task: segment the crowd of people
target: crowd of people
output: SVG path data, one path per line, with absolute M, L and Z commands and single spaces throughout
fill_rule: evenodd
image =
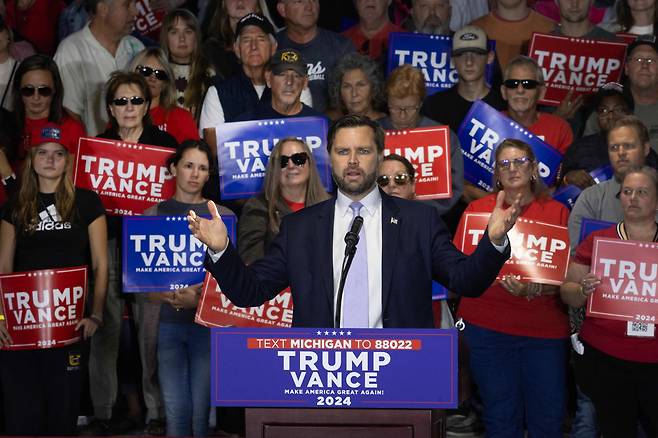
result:
M 332 198 L 323 185 L 310 146 L 294 136 L 280 139 L 269 155 L 261 194 L 246 200 L 227 202 L 220 196 L 216 141 L 224 123 L 315 116 L 351 129 L 368 127 L 378 142 L 381 131 L 448 125 L 452 198 L 414 202 L 427 204 L 454 237 L 463 232 L 465 215 L 519 207 L 519 217 L 568 228 L 572 253 L 566 278 L 561 286 L 519 281 L 511 275 L 495 281 L 481 295 L 464 293 L 433 304 L 434 326 L 445 327 L 447 318 L 460 319 L 465 327 L 460 336 L 461 404 L 447 419 L 448 436 L 522 437 L 526 429 L 530 437 L 658 437 L 658 341 L 651 323 L 648 335 L 635 333 L 627 323 L 583 315 L 585 303 L 601 282 L 590 270 L 595 236 L 646 242 L 658 242 L 658 4 L 653 0 L 153 0 L 136 4 L 135 0 L 0 0 L 0 274 L 88 264 L 90 284 L 85 315 L 78 325 L 83 340 L 65 347 L 0 352 L 0 432 L 12 435 L 106 435 L 144 430 L 149 435 L 208 436 L 210 423 L 225 435 L 245 433 L 241 410 L 220 409 L 215 419 L 210 412 L 210 329 L 193 323 L 202 285 L 166 292 L 124 294 L 121 283 L 122 217 L 106 215 L 99 194 L 73 185 L 72 170 L 79 138 L 90 137 L 159 146 L 172 150 L 166 166 L 175 180 L 174 196 L 142 212 L 147 215 L 217 214 L 206 202 L 216 201 L 221 216 L 238 216 L 236 252 L 248 266 L 263 257 L 281 230 L 283 218 Z M 600 41 L 629 41 L 622 80 L 602 85 L 595 94 L 574 96 L 570 91 L 557 106 L 540 105 L 547 89 L 543 68 L 526 52 L 534 32 Z M 466 180 L 458 130 L 474 102 L 481 100 L 554 148 L 563 157 L 554 186 L 543 184 L 536 152 L 520 139 L 504 139 L 495 150 L 492 193 Z M 414 32 L 452 37 L 451 59 L 458 81 L 450 88 L 432 93 L 421 70 L 411 65 L 392 66 L 387 53 L 392 32 Z M 415 201 L 416 169 L 406 157 L 392 153 L 384 157 L 378 145 L 372 150 L 343 150 L 348 182 L 335 180 L 339 190 L 359 174 L 360 164 L 376 156 L 376 183 L 383 195 Z M 552 198 L 554 192 L 571 184 L 583 191 L 571 209 Z M 581 223 L 586 218 L 615 224 L 580 241 Z M 609 165 L 613 177 L 600 183 L 590 173 Z M 4 318 L 0 318 L 0 346 L 12 343 Z M 374 327 L 388 327 L 380 305 Z M 136 24 L 160 20 L 161 25 L 145 31 Z

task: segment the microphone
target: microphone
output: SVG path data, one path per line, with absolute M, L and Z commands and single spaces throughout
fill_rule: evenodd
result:
M 349 254 L 349 251 L 355 248 L 359 240 L 359 233 L 362 227 L 364 220 L 362 216 L 356 216 L 354 219 L 350 229 L 347 233 L 344 240 L 346 244 L 345 255 Z

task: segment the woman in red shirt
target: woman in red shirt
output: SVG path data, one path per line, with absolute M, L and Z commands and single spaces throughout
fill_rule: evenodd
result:
M 165 54 L 160 48 L 153 47 L 145 49 L 135 56 L 131 64 L 131 69 L 144 76 L 151 92 L 152 99 L 149 114 L 154 125 L 173 136 L 179 144 L 186 140 L 199 140 L 198 128 L 190 112 L 176 105 L 176 91 L 174 83 L 174 74 Z
M 483 418 L 488 436 L 523 437 L 524 421 L 530 436 L 562 436 L 562 424 L 566 403 L 566 370 L 569 327 L 567 314 L 557 295 L 558 287 L 544 284 L 520 282 L 509 275 L 494 284 L 479 298 L 462 298 L 458 312 L 465 324 L 464 334 L 470 354 L 471 371 L 484 402 Z M 506 204 L 510 204 L 519 196 L 521 200 L 522 211 L 519 217 L 562 226 L 567 226 L 568 210 L 561 204 L 551 199 L 539 176 L 537 160 L 530 146 L 518 140 L 506 139 L 496 149 L 494 176 L 495 192 L 471 203 L 464 212 L 456 236 L 463 235 L 466 215 L 470 213 L 490 213 L 494 208 L 498 191 L 504 191 Z
M 658 436 L 658 340 L 655 333 L 655 321 L 645 324 L 586 316 L 579 334 L 582 348 L 575 357 L 576 380 L 580 389 L 593 400 L 602 434 L 606 437 L 636 437 L 638 418 L 643 417 L 646 436 Z M 603 292 L 596 289 L 602 282 L 590 269 L 595 238 L 600 237 L 647 242 L 658 242 L 658 224 L 654 221 L 658 203 L 658 175 L 654 169 L 644 166 L 629 169 L 623 180 L 619 197 L 624 213 L 623 221 L 611 227 L 591 233 L 578 247 L 573 261 L 570 265 L 566 280 L 560 288 L 563 301 L 573 307 L 580 308 L 586 304 L 590 295 Z M 641 271 L 640 276 L 647 275 Z
M 62 102 L 64 91 L 58 67 L 52 59 L 43 55 L 34 55 L 25 59 L 17 68 L 16 75 L 12 85 L 13 89 L 13 106 L 17 124 L 22 135 L 22 141 L 13 164 L 15 169 L 20 168 L 23 161 L 36 140 L 42 137 L 42 130 L 55 123 L 61 132 L 61 143 L 69 147 L 69 153 L 75 153 L 79 138 L 86 135 L 84 126 L 78 121 L 68 116 L 63 107 Z

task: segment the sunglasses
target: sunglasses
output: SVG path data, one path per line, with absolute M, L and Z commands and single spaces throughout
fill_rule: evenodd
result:
M 168 75 L 164 70 L 156 69 L 151 68 L 146 66 L 138 65 L 135 70 L 145 77 L 148 77 L 155 74 L 156 79 L 163 81 L 168 80 Z
M 536 89 L 540 85 L 538 81 L 529 79 L 520 80 L 518 79 L 508 79 L 503 82 L 504 86 L 509 89 L 514 89 L 518 88 L 519 84 L 525 89 Z
M 383 175 L 379 176 L 376 181 L 380 187 L 384 187 L 388 186 L 391 181 L 392 180 L 397 186 L 401 186 L 405 185 L 411 181 L 410 175 L 406 173 L 401 173 L 393 176 Z
M 531 158 L 526 156 L 527 157 L 523 157 L 512 159 L 513 160 L 505 159 L 497 161 L 496 166 L 502 170 L 508 171 L 513 164 L 517 168 L 525 168 L 534 161 Z
M 286 168 L 288 164 L 289 160 L 292 160 L 293 164 L 297 166 L 303 166 L 307 161 L 309 157 L 305 152 L 301 152 L 290 155 L 292 156 L 280 155 L 280 168 Z
M 124 106 L 128 104 L 130 102 L 132 105 L 139 106 L 145 103 L 145 99 L 141 97 L 137 96 L 133 96 L 129 98 L 125 97 L 117 98 L 112 100 L 112 104 L 116 106 Z
M 53 88 L 46 86 L 40 86 L 36 87 L 31 85 L 21 87 L 20 92 L 23 97 L 32 97 L 37 91 L 40 96 L 45 97 L 50 97 L 53 93 Z

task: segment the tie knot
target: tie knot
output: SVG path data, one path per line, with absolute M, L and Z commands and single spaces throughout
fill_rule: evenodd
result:
M 354 217 L 359 216 L 360 214 L 361 209 L 363 206 L 364 205 L 357 201 L 356 202 L 352 202 L 350 205 L 350 209 L 352 210 L 353 216 Z

